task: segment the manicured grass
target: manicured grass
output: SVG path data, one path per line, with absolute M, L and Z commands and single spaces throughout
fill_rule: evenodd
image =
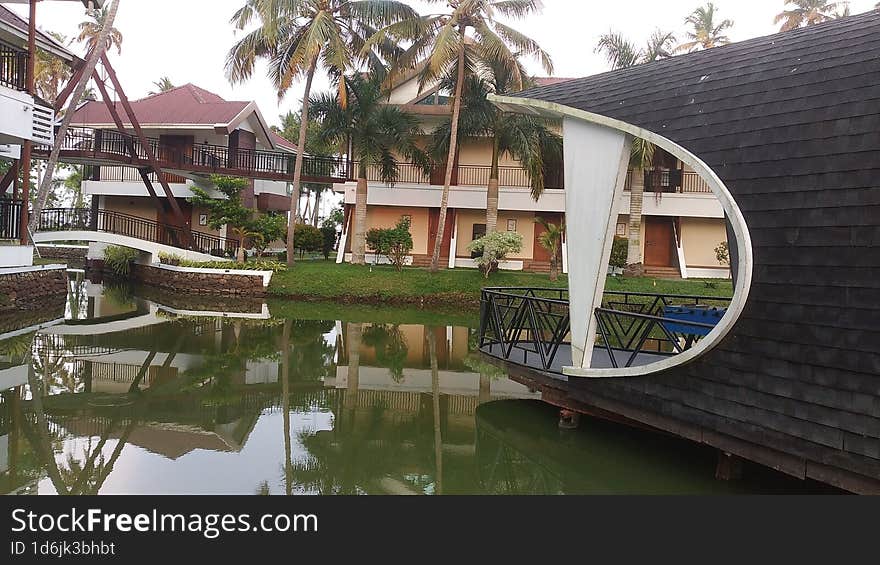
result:
M 331 261 L 312 261 L 299 263 L 291 270 L 274 274 L 269 291 L 272 296 L 312 300 L 341 301 L 356 304 L 373 304 L 388 303 L 455 306 L 459 304 L 470 307 L 477 302 L 483 287 L 524 287 L 567 288 L 567 281 L 564 276 L 556 283 L 551 283 L 547 275 L 509 272 L 496 273 L 487 282 L 478 271 L 466 269 L 446 270 L 433 274 L 423 269 L 405 269 L 401 274 L 391 267 L 381 266 L 374 267 L 346 265 L 337 265 Z M 606 288 L 617 291 L 718 296 L 730 296 L 732 291 L 731 281 L 671 280 L 611 277 Z

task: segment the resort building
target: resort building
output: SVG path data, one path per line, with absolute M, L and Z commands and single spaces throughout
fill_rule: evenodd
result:
M 168 206 L 156 207 L 137 167 L 120 164 L 86 166 L 83 185 L 84 194 L 92 197 L 93 210 L 124 219 L 134 218 L 175 228 L 183 228 L 226 239 L 226 229 L 211 230 L 207 210 L 196 207 L 186 200 L 193 196 L 191 188 L 196 182 L 211 193 L 207 177 L 213 167 L 221 174 L 243 172 L 242 176 L 250 176 L 249 187 L 243 193 L 244 205 L 263 212 L 285 212 L 289 209 L 288 182 L 255 178 L 246 172 L 260 167 L 262 159 L 279 161 L 278 167 L 283 168 L 295 157 L 296 147 L 272 131 L 254 102 L 230 101 L 192 84 L 186 84 L 130 103 L 144 133 L 157 150 L 159 161 L 173 164 L 164 168 L 163 174 L 183 214 L 184 227 Z M 107 139 L 93 139 L 99 136 L 113 136 L 109 144 L 122 139 L 117 133 L 111 109 L 105 102 L 92 100 L 81 105 L 74 114 L 72 126 L 81 131 L 85 142 L 98 148 L 109 143 Z M 159 182 L 155 173 L 149 173 L 150 182 Z M 127 129 L 132 125 L 123 117 Z M 77 143 L 67 143 L 74 150 Z M 76 138 L 76 130 L 70 137 Z
M 707 185 L 697 174 L 669 154 L 658 149 L 652 171 L 644 173 L 645 196 L 641 201 L 631 198 L 630 187 L 640 190 L 643 173 L 631 171 L 626 191 L 618 203 L 619 217 L 616 235 L 628 239 L 631 229 L 640 235 L 631 263 L 643 263 L 648 275 L 676 277 L 728 277 L 730 270 L 716 259 L 715 248 L 727 239 L 724 215 L 720 204 Z M 538 243 L 543 230 L 535 220 L 540 217 L 557 224 L 562 221 L 565 213 L 565 188 L 562 162 L 545 169 L 545 191 L 536 202 L 530 194 L 531 179 L 520 163 L 506 154 L 500 160 L 498 230 L 517 231 L 524 239 L 523 251 L 501 267 L 510 270 L 547 271 L 550 265 L 550 254 Z M 431 174 L 426 174 L 416 165 L 401 162 L 399 180 L 392 186 L 382 181 L 377 170 L 369 171 L 367 229 L 393 227 L 403 215 L 410 218 L 414 245 L 411 262 L 418 267 L 429 264 L 438 227 L 445 166 L 440 166 Z M 475 263 L 467 248 L 471 242 L 485 235 L 488 185 L 492 158 L 491 139 L 464 138 L 461 142 L 455 162 L 446 228 L 441 249 L 442 265 L 451 268 L 474 268 Z M 435 127 L 451 117 L 451 97 L 437 86 L 420 89 L 418 72 L 403 76 L 392 88 L 388 101 L 419 117 L 426 140 Z M 356 181 L 334 184 L 334 189 L 343 195 L 348 220 L 337 262 L 351 261 L 351 253 Z M 571 79 L 537 78 L 538 86 L 558 85 Z M 566 248 L 563 244 L 563 271 L 567 267 Z M 367 261 L 383 261 L 368 252 Z M 631 214 L 637 216 L 631 228 Z

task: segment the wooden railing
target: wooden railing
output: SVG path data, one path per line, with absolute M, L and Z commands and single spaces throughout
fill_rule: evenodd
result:
M 423 167 L 410 163 L 398 163 L 395 184 L 419 184 L 441 186 L 444 182 L 445 168 L 440 164 L 434 171 L 425 171 Z M 453 171 L 453 186 L 464 186 L 487 187 L 491 174 L 491 167 L 487 165 L 460 165 Z M 499 168 L 499 186 L 505 188 L 531 188 L 532 184 L 531 176 L 525 168 L 519 167 L 504 166 Z M 564 175 L 561 167 L 557 170 L 552 170 L 545 173 L 545 189 L 561 189 L 565 187 L 563 181 Z M 366 167 L 366 178 L 369 182 L 380 183 L 386 182 L 383 178 L 381 167 L 371 164 Z M 349 162 L 346 174 L 350 180 L 356 180 L 360 172 L 360 164 L 356 162 Z
M 189 248 L 184 228 L 107 210 L 98 210 L 95 214 L 89 209 L 65 208 L 42 210 L 37 230 L 42 232 L 55 231 L 97 231 L 122 235 L 142 240 L 184 249 Z M 193 250 L 220 256 L 235 256 L 240 244 L 238 240 L 190 230 Z
M 23 203 L 21 200 L 0 199 L 0 239 L 7 240 L 14 240 L 21 238 L 21 218 Z
M 22 91 L 26 90 L 26 74 L 28 59 L 28 52 L 4 42 L 0 41 L 0 85 L 10 88 L 14 90 Z

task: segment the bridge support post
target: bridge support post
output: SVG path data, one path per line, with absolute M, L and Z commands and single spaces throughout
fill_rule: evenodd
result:
M 571 410 L 561 409 L 559 413 L 558 427 L 562 430 L 571 430 L 579 428 L 581 415 L 578 413 Z

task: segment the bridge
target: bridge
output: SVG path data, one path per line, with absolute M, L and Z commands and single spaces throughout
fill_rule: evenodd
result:
M 184 230 L 184 228 L 112 211 L 77 208 L 57 208 L 42 210 L 33 239 L 35 244 L 63 241 L 86 241 L 127 247 L 155 255 L 161 253 L 176 254 L 188 260 L 212 260 L 218 257 L 234 257 L 240 246 L 239 240 L 196 231 Z M 0 202 L 0 217 L 5 217 L 3 211 L 8 205 Z
M 187 148 L 162 143 L 159 139 L 146 137 L 146 141 L 162 170 L 185 178 L 198 179 L 214 174 L 272 181 L 292 182 L 295 162 L 297 155 L 289 152 L 245 149 L 231 149 L 223 145 L 200 144 Z M 150 156 L 138 137 L 116 130 L 85 128 L 70 128 L 63 140 L 56 140 L 61 143 L 60 160 L 65 163 L 84 165 L 126 166 L 153 173 Z M 349 172 L 350 166 L 345 160 L 337 158 L 304 156 L 302 182 L 327 184 L 345 182 L 351 176 Z M 48 146 L 38 146 L 34 148 L 34 157 L 47 160 L 52 148 Z

